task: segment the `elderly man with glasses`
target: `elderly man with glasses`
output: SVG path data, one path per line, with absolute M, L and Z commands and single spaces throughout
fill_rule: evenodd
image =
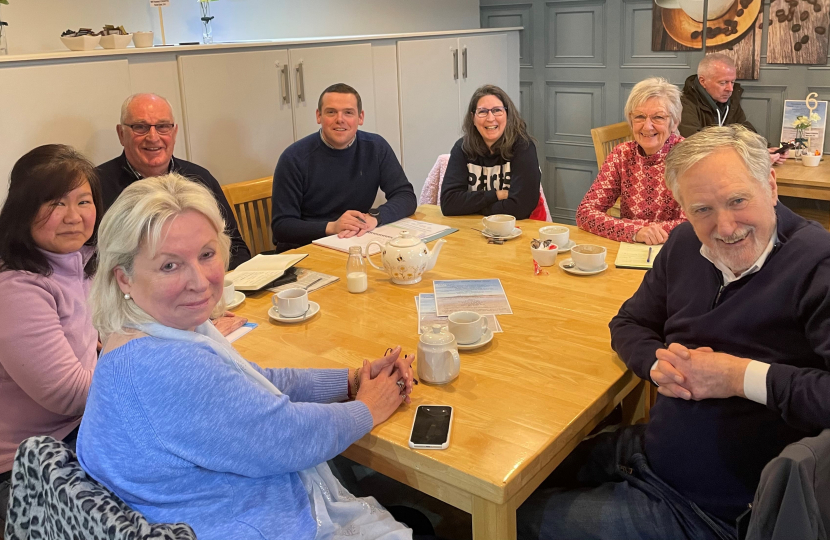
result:
M 708 128 L 675 145 L 666 160 L 666 182 L 690 220 L 674 229 L 636 293 L 625 303 L 610 324 L 612 347 L 635 374 L 659 384 L 659 394 L 648 423 L 603 433 L 582 443 L 518 512 L 521 539 L 558 538 L 735 539 L 739 521 L 745 519 L 765 465 L 791 443 L 815 435 L 830 425 L 830 234 L 816 223 L 806 221 L 778 202 L 775 173 L 763 138 L 739 125 Z
M 171 105 L 166 99 L 155 94 L 143 93 L 129 96 L 122 105 L 120 122 L 115 128 L 124 151 L 121 155 L 96 167 L 101 183 L 104 211 L 110 207 L 125 188 L 137 180 L 163 175 L 174 172 L 204 185 L 211 191 L 218 202 L 232 242 L 229 265 L 230 270 L 251 258 L 250 252 L 241 235 L 229 204 L 221 189 L 219 182 L 204 168 L 173 156 L 178 128 L 175 121 Z

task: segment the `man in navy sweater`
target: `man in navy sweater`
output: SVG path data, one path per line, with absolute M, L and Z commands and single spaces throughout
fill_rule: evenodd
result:
M 341 237 L 360 236 L 382 224 L 393 222 L 413 214 L 418 204 L 413 189 L 389 144 L 379 135 L 358 131 L 358 126 L 363 124 L 364 115 L 361 98 L 355 88 L 339 82 L 327 88 L 319 97 L 316 118 L 322 129 L 290 145 L 280 157 L 274 175 L 272 193 L 272 233 L 278 252 L 304 245 L 324 236 L 336 234 Z M 388 201 L 375 210 L 371 209 L 379 187 Z
M 612 347 L 638 376 L 656 382 L 660 394 L 647 425 L 628 427 L 585 440 L 520 510 L 520 538 L 668 538 L 735 539 L 738 521 L 745 520 L 764 465 L 790 444 L 830 426 L 830 234 L 814 222 L 805 221 L 778 202 L 775 176 L 764 139 L 739 125 L 708 128 L 678 144 L 666 159 L 666 182 L 690 220 L 674 230 L 638 289 L 611 322 Z

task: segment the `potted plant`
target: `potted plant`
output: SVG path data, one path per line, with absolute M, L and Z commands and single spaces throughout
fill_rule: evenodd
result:
M 794 140 L 794 146 L 796 158 L 799 158 L 806 153 L 809 145 L 809 139 L 805 135 L 805 131 L 811 127 L 813 122 L 817 122 L 821 119 L 819 115 L 811 111 L 808 115 L 798 115 L 791 126 L 796 129 L 796 136 Z
M 198 0 L 201 11 L 201 20 L 203 24 L 203 44 L 212 44 L 213 42 L 211 22 L 214 17 L 210 15 L 210 2 L 214 1 L 216 0 Z

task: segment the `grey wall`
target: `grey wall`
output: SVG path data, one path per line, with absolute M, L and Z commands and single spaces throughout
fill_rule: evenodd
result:
M 478 28 L 478 0 L 268 0 L 222 0 L 210 3 L 213 17 L 213 33 L 215 42 L 308 37 L 321 37 Z M 9 22 L 9 52 L 14 55 L 59 50 L 65 50 L 59 38 L 61 32 L 69 28 L 89 27 L 99 31 L 104 24 L 123 25 L 128 31 L 151 30 L 155 32 L 155 43 L 161 43 L 158 9 L 152 8 L 147 0 L 11 0 L 9 6 L 0 6 L 0 18 Z M 200 6 L 196 0 L 173 0 L 162 10 L 167 44 L 201 40 Z
M 589 129 L 622 121 L 624 104 L 633 85 L 648 76 L 661 76 L 682 87 L 685 78 L 694 72 L 704 52 L 651 52 L 652 0 L 480 0 L 481 27 L 524 26 L 520 39 L 520 107 L 538 144 L 543 185 L 554 220 L 573 223 L 576 208 L 598 173 Z M 749 119 L 768 140 L 777 141 L 780 135 L 784 99 L 805 99 L 808 92 L 819 92 L 819 100 L 830 100 L 830 66 L 766 65 L 766 27 L 762 43 L 761 75 L 758 81 L 740 81 L 744 88 L 743 106 Z M 769 1 L 765 1 L 764 13 L 769 14 Z M 825 153 L 830 149 L 829 136 L 826 140 Z

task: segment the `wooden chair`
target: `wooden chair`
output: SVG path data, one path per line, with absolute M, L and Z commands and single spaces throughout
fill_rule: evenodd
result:
M 252 256 L 256 255 L 264 251 L 273 250 L 274 246 L 272 240 L 271 223 L 272 204 L 271 200 L 273 176 L 221 186 L 223 191 L 232 209 L 242 236 L 249 248 Z
M 591 134 L 594 146 L 598 167 L 601 168 L 606 158 L 613 148 L 619 144 L 624 142 L 633 140 L 631 129 L 627 122 L 621 122 L 619 123 L 591 129 Z M 607 211 L 609 215 L 619 218 L 620 214 L 619 200 L 617 200 L 614 206 Z

